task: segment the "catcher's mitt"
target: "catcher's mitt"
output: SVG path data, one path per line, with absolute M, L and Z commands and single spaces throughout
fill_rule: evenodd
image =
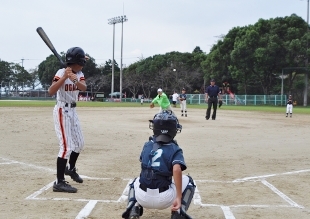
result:
M 151 103 L 150 106 L 150 108 L 154 108 L 154 103 Z
M 221 107 L 223 103 L 222 100 L 219 100 L 219 109 Z

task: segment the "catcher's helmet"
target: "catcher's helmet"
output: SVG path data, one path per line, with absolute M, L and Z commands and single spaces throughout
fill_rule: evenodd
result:
M 154 116 L 153 120 L 149 120 L 149 128 L 152 129 L 157 142 L 162 142 L 167 143 L 171 141 L 176 136 L 177 132 L 181 132 L 182 128 L 183 127 L 179 124 L 178 120 L 174 114 L 170 111 L 164 111 L 160 113 L 159 113 Z
M 66 63 L 69 64 L 73 64 L 75 63 L 81 66 L 84 66 L 86 62 L 85 56 L 85 52 L 79 47 L 73 47 L 69 49 L 68 50 L 66 54 Z

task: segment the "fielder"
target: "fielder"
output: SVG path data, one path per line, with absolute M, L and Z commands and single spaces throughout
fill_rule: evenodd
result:
M 287 101 L 286 113 L 286 117 L 288 117 L 288 113 L 290 113 L 290 117 L 292 117 L 293 104 L 292 95 L 289 95 L 289 97 Z
M 57 101 L 53 111 L 53 115 L 56 134 L 59 141 L 59 151 L 57 161 L 57 178 L 53 186 L 53 192 L 63 192 L 76 193 L 77 189 L 68 184 L 65 180 L 64 175 L 68 175 L 75 181 L 79 183 L 83 183 L 83 179 L 77 174 L 75 165 L 79 155 L 83 148 L 84 144 L 84 140 L 76 110 L 76 103 L 78 99 L 79 90 L 86 91 L 87 87 L 85 81 L 84 75 L 82 71 L 87 59 L 83 50 L 78 47 L 73 47 L 68 50 L 66 54 L 66 61 L 67 67 L 58 70 L 48 91 L 51 96 L 57 93 L 56 98 Z M 68 159 L 69 160 L 68 167 L 67 164 Z
M 172 110 L 170 102 L 167 96 L 162 90 L 160 87 L 157 91 L 158 95 L 153 99 L 150 105 L 150 108 L 154 108 L 154 103 L 158 103 L 160 107 L 159 112 L 159 113 L 163 111 L 164 110 L 168 110 L 172 112 Z
M 129 219 L 139 219 L 143 212 L 143 208 L 163 210 L 161 209 L 171 208 L 171 219 L 192 219 L 186 212 L 189 207 L 194 194 L 196 186 L 192 178 L 187 175 L 182 175 L 182 173 L 187 167 L 185 163 L 182 150 L 174 139 L 178 131 L 181 132 L 182 128 L 177 119 L 170 111 L 163 111 L 163 112 L 156 114 L 152 120 L 150 120 L 149 128 L 153 130 L 154 135 L 150 137 L 148 142 L 145 143 L 140 156 L 141 168 L 140 177 L 135 178 L 130 185 L 128 196 L 128 203 L 126 211 L 122 214 L 122 218 Z
M 182 90 L 182 92 L 179 97 L 181 109 L 181 116 L 183 116 L 183 111 L 185 115 L 185 117 L 187 117 L 187 113 L 186 102 L 187 97 L 186 95 L 186 91 L 184 87 Z

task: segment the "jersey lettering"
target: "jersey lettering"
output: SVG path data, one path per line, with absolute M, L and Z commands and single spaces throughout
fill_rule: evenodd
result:
M 76 85 L 72 84 L 65 84 L 65 91 L 74 91 L 78 89 Z
M 155 156 L 152 157 L 152 162 L 151 166 L 155 167 L 159 167 L 160 166 L 160 162 L 154 162 L 159 158 L 160 158 L 163 152 L 163 150 L 162 149 L 158 149 L 155 153 Z

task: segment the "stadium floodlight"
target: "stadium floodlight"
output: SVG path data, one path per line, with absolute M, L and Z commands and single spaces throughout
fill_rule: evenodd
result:
M 128 20 L 125 14 L 124 16 L 120 16 L 108 19 L 108 24 L 113 25 L 113 50 L 112 67 L 112 76 L 111 89 L 111 93 L 115 92 L 114 91 L 114 60 L 115 42 L 115 24 L 120 23 L 122 23 L 121 43 L 121 55 L 120 72 L 120 101 L 122 97 L 122 72 L 123 64 L 122 66 L 123 46 L 123 23 L 127 21 L 129 21 Z

